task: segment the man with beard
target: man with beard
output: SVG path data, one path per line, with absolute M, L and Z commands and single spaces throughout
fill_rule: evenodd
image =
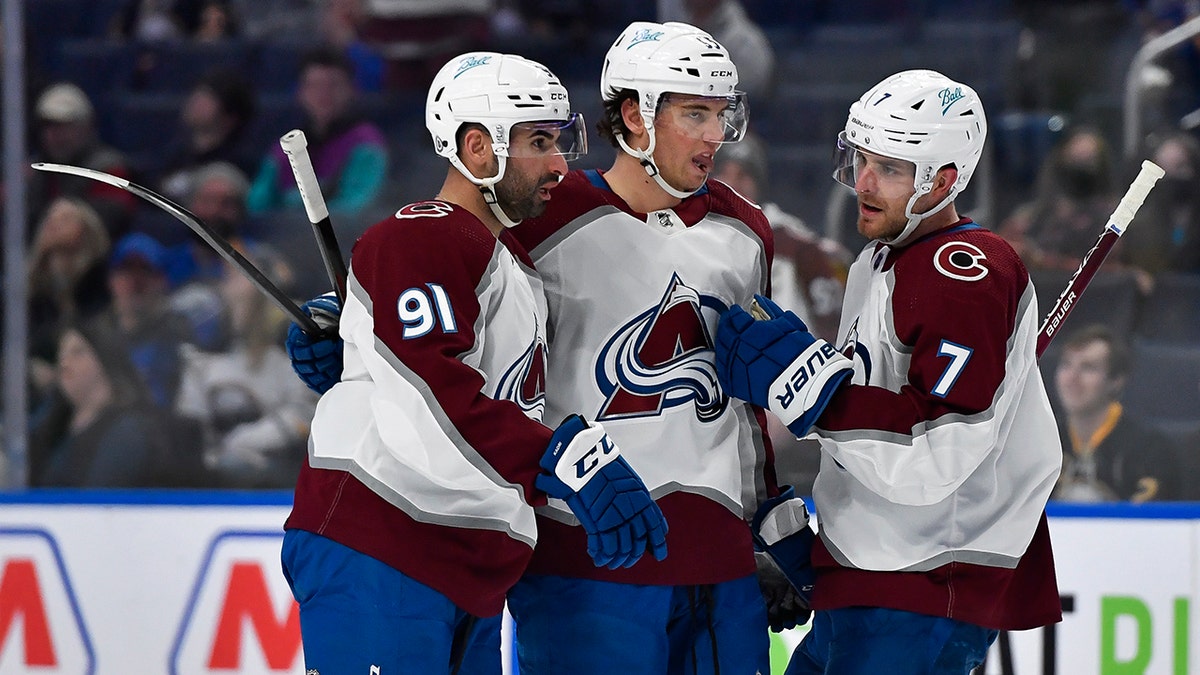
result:
M 601 427 L 572 414 L 554 431 L 539 423 L 545 406 L 546 302 L 527 256 L 505 228 L 542 212 L 572 159 L 587 149 L 582 117 L 570 111 L 566 89 L 546 67 L 514 55 L 475 51 L 450 60 L 433 80 L 426 103 L 426 122 L 437 152 L 452 164 L 435 199 L 409 204 L 367 230 L 354 246 L 337 342 L 304 340 L 294 325 L 287 345 L 295 367 L 309 386 L 323 393 L 313 421 L 308 461 L 301 469 L 283 543 L 283 566 L 299 606 L 306 668 L 328 674 L 379 672 L 500 674 L 500 615 L 507 592 L 524 572 L 540 530 L 532 509 L 552 496 L 563 500 L 589 533 L 581 547 L 593 565 L 632 566 L 647 549 L 660 559 L 666 556 L 666 526 L 648 491 Z M 318 321 L 337 314 L 337 299 L 323 296 L 305 305 Z M 333 360 L 340 375 L 336 382 L 320 377 Z
M 887 77 L 853 104 L 838 140 L 834 178 L 857 194 L 859 233 L 870 240 L 850 268 L 839 331 L 840 351 L 810 333 L 799 318 L 761 297 L 764 321 L 735 306 L 722 317 L 717 337 L 717 373 L 729 394 L 770 408 L 798 438 L 811 433 L 821 442 L 821 461 L 812 494 L 820 519 L 820 534 L 811 549 L 813 626 L 791 658 L 787 674 L 862 673 L 965 675 L 982 662 L 998 631 L 1032 629 L 1062 620 L 1045 507 L 1061 468 L 1061 448 L 1035 354 L 1040 319 L 1033 285 L 1021 260 L 1005 241 L 958 212 L 955 199 L 968 184 L 982 154 L 987 122 L 976 91 L 933 70 L 910 70 Z M 803 559 L 788 573 L 810 565 Z

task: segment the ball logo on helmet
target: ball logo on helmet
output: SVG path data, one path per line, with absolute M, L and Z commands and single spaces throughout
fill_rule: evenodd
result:
M 651 41 L 659 41 L 663 36 L 665 32 L 657 31 L 653 31 L 649 29 L 641 29 L 635 33 L 626 49 L 630 49 L 638 44 Z
M 945 114 L 950 106 L 957 101 L 966 97 L 960 86 L 952 89 L 948 88 L 942 89 L 938 94 L 941 100 L 942 106 L 942 113 Z
M 492 58 L 491 56 L 470 56 L 461 60 L 457 70 L 453 78 L 456 78 L 465 72 L 470 69 L 488 64 Z

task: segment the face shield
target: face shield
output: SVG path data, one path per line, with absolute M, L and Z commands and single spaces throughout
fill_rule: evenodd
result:
M 686 137 L 709 142 L 728 143 L 740 141 L 745 135 L 748 124 L 748 109 L 745 93 L 737 92 L 729 96 L 709 97 L 671 93 L 662 96 L 655 117 L 655 125 L 672 128 Z
M 887 157 L 861 150 L 847 140 L 845 131 L 839 133 L 833 162 L 834 166 L 833 178 L 839 183 L 857 192 L 861 180 L 864 190 L 870 189 L 879 196 L 886 199 L 901 199 L 913 194 L 915 186 L 916 165 L 911 161 Z
M 561 155 L 566 162 L 574 160 L 587 153 L 586 123 L 581 113 L 572 113 L 567 120 L 521 122 L 513 125 L 509 134 L 509 142 L 506 149 L 496 151 L 510 158 L 536 158 L 557 155 Z

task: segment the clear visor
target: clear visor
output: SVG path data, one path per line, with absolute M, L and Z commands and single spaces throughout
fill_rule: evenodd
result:
M 849 141 L 844 131 L 839 133 L 833 160 L 833 178 L 839 183 L 857 192 L 860 181 L 869 182 L 869 187 L 884 198 L 899 198 L 912 193 L 914 186 L 916 167 L 912 161 L 893 158 L 861 150 Z
M 679 94 L 667 94 L 662 97 L 655 117 L 655 124 L 672 127 L 687 137 L 712 142 L 728 143 L 740 141 L 745 135 L 748 124 L 748 108 L 745 94 L 740 91 L 726 97 L 708 97 Z
M 567 120 L 524 122 L 514 124 L 510 131 L 508 147 L 505 153 L 510 158 L 532 158 L 556 155 L 561 155 L 567 161 L 574 160 L 587 153 L 586 123 L 581 113 L 572 113 Z

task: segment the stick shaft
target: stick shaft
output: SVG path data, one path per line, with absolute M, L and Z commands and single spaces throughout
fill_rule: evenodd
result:
M 1150 161 L 1143 161 L 1141 169 L 1116 208 L 1109 218 L 1104 230 L 1091 250 L 1086 254 L 1044 321 L 1039 331 L 1036 354 L 1040 358 L 1051 342 L 1060 331 L 1062 324 L 1073 310 L 1079 299 L 1118 239 L 1122 235 L 1154 185 L 1165 174 L 1162 169 Z
M 1084 291 L 1121 235 L 1107 228 L 1101 235 L 1090 251 L 1086 254 L 1080 266 L 1071 278 L 1043 322 L 1038 335 L 1036 355 L 1040 358 L 1056 335 L 1065 320 L 1073 310 Z
M 311 223 L 326 273 L 340 302 L 345 300 L 348 271 L 333 229 L 328 209 L 323 197 L 307 148 L 307 140 L 302 130 L 294 129 L 281 137 L 279 142 L 289 160 L 306 212 Z
M 146 200 L 167 212 L 186 225 L 201 238 L 224 259 L 238 269 L 265 295 L 278 307 L 287 314 L 308 334 L 315 337 L 325 336 L 326 332 L 289 297 L 217 232 L 185 208 L 165 197 L 149 189 L 116 176 L 87 168 L 49 163 L 36 163 L 32 167 L 39 170 L 81 176 L 121 188 Z

